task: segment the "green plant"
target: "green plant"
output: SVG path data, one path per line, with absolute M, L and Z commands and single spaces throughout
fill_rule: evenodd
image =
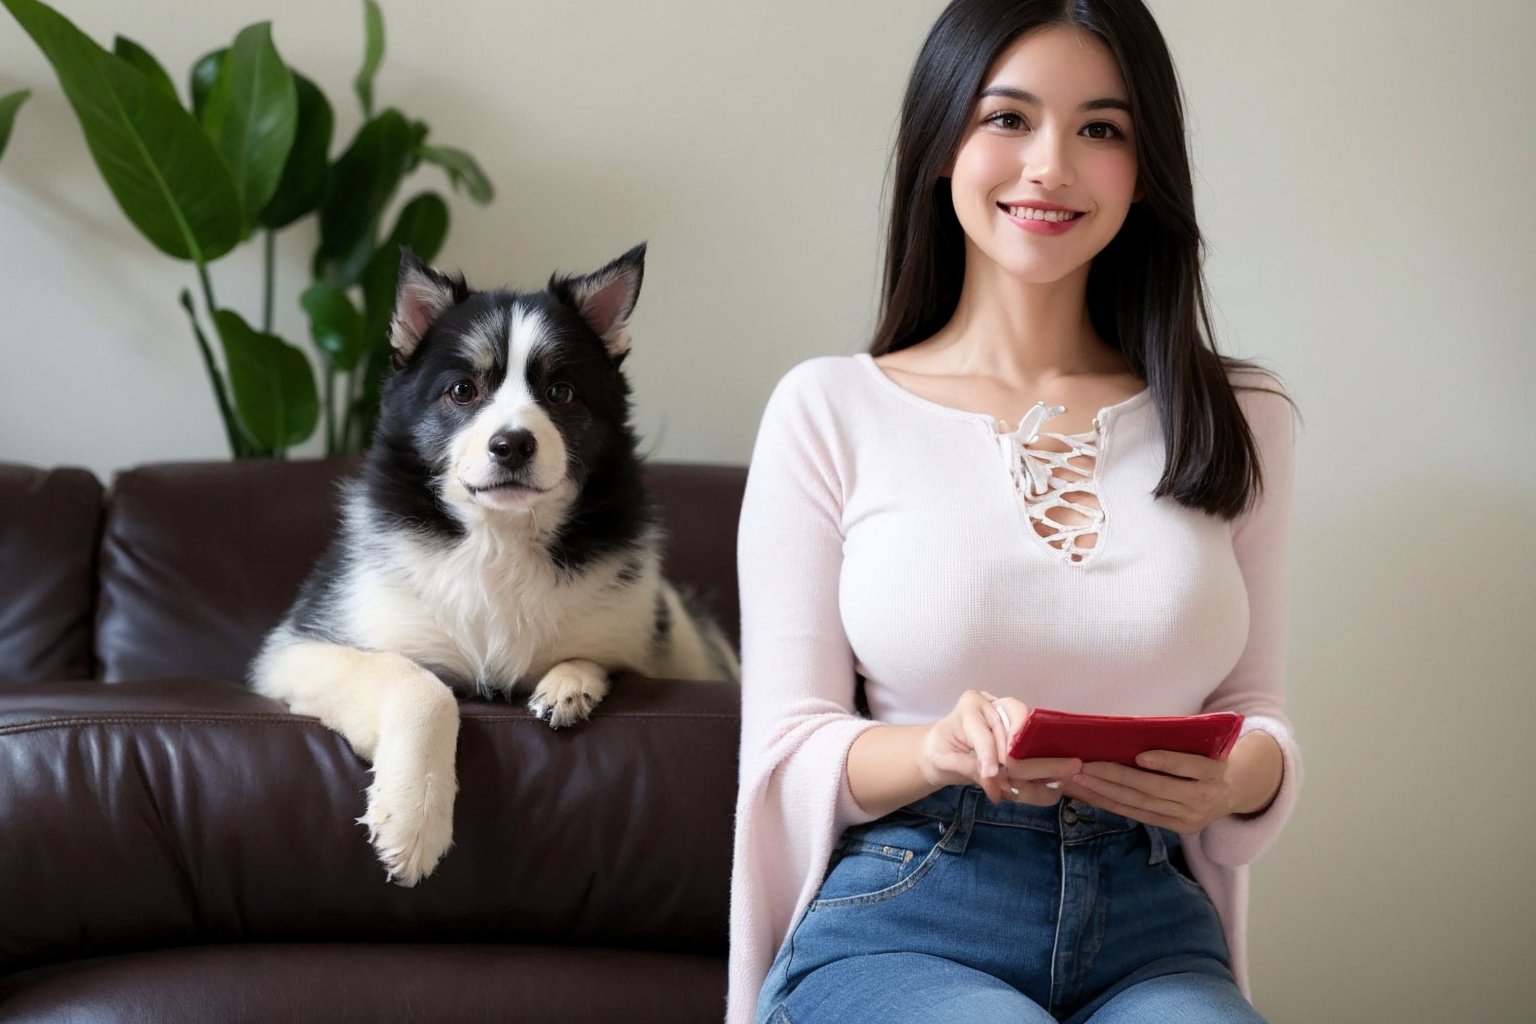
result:
M 365 447 L 377 414 L 378 381 L 388 358 L 387 334 L 401 245 L 409 245 L 426 261 L 437 256 L 449 228 L 449 205 L 438 192 L 422 191 L 403 204 L 389 233 L 382 234 L 383 217 L 408 175 L 424 162 L 442 168 L 453 186 L 481 204 L 491 201 L 492 188 L 473 157 L 459 149 L 427 145 L 428 127 L 393 108 L 374 114 L 372 86 L 384 53 L 384 23 L 376 0 L 365 0 L 364 63 L 354 83 L 365 121 L 340 155 L 330 160 L 333 109 L 317 85 L 285 64 L 272 42 L 269 23 L 255 23 L 193 65 L 187 109 L 162 65 L 144 47 L 120 35 L 109 53 L 40 0 L 0 0 L 50 61 L 81 124 L 93 159 L 125 215 L 158 250 L 195 265 L 203 303 L 201 317 L 188 288 L 179 295 L 200 350 L 234 456 L 278 456 L 311 436 L 323 416 L 328 455 Z M 319 239 L 311 267 L 312 281 L 300 297 L 323 373 L 320 387 L 305 353 L 272 332 L 276 233 L 310 216 L 318 217 Z M 208 266 L 259 234 L 264 246 L 264 297 L 259 329 L 216 301 Z M 21 100 L 21 92 L 0 100 L 0 151 Z M 204 317 L 221 345 L 222 370 L 203 328 Z
M 24 101 L 30 96 L 30 92 L 26 90 L 20 90 L 0 97 L 0 155 L 3 155 L 13 127 L 17 111 Z

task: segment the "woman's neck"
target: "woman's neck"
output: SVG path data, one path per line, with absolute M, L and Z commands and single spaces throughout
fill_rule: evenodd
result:
M 946 373 L 967 376 L 984 376 L 1018 387 L 1039 387 L 1059 377 L 1125 372 L 1125 359 L 1096 336 L 1086 306 L 1087 266 L 1061 280 L 1045 284 L 1021 283 L 986 261 L 970 260 L 957 307 L 949 322 L 925 344 L 930 358 L 943 365 Z

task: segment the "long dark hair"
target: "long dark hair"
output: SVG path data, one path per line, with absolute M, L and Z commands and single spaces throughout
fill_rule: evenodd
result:
M 956 217 L 945 171 L 963 139 L 988 68 L 1012 42 L 1027 32 L 1049 25 L 1068 25 L 1097 34 L 1117 60 L 1129 94 L 1142 199 L 1133 204 L 1119 233 L 1094 259 L 1085 291 L 1093 329 L 1124 356 L 1133 372 L 1146 381 L 1166 437 L 1166 468 L 1153 493 L 1231 520 L 1263 490 L 1257 447 L 1227 375 L 1231 369 L 1261 369 L 1249 362 L 1219 355 L 1215 350 L 1201 269 L 1204 247 L 1197 223 L 1181 96 L 1172 60 L 1159 28 L 1141 0 L 955 0 L 942 12 L 917 58 L 903 103 L 895 159 L 880 319 L 869 352 L 876 356 L 906 348 L 933 335 L 953 317 L 961 293 L 965 263 L 964 235 Z

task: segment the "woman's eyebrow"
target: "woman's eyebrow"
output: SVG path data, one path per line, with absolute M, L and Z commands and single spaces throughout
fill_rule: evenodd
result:
M 981 97 L 998 96 L 1037 106 L 1043 105 L 1042 101 L 1035 95 L 1027 91 L 1008 86 L 996 85 L 982 90 Z M 1087 101 L 1080 106 L 1081 111 L 1091 111 L 1107 109 L 1121 110 L 1128 114 L 1131 112 L 1128 102 L 1117 98 L 1104 97 Z

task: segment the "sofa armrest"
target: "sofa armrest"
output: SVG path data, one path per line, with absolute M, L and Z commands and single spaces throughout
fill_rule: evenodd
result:
M 200 942 L 414 939 L 582 944 L 715 954 L 724 952 L 740 692 L 734 684 L 660 681 L 622 675 L 589 724 L 556 732 L 534 718 L 519 704 L 462 701 L 454 846 L 433 875 L 411 890 L 388 883 L 356 819 L 363 815 L 367 768 L 328 728 L 234 684 L 210 678 L 32 684 L 0 689 L 0 915 L 0 973 L 60 959 Z

